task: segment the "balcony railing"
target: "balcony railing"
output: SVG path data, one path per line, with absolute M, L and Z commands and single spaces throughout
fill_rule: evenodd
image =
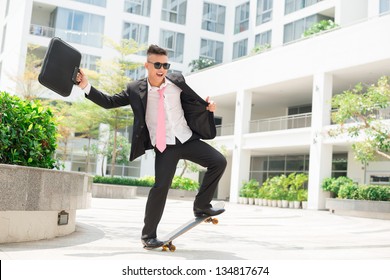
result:
M 30 34 L 33 35 L 51 38 L 55 36 L 59 37 L 68 42 L 97 47 L 102 48 L 102 35 L 97 33 L 81 32 L 83 31 L 66 30 L 55 28 L 34 24 L 30 24 Z
M 270 118 L 256 120 L 250 121 L 250 127 L 249 132 L 251 133 L 272 131 L 279 130 L 293 129 L 297 128 L 310 127 L 311 125 L 311 119 L 312 113 L 306 113 L 304 114 L 300 114 Z M 225 136 L 234 134 L 234 124 L 226 124 L 222 125 L 217 125 L 217 136 Z
M 304 114 L 299 114 L 287 116 L 277 117 L 250 121 L 250 133 L 263 132 L 279 130 L 293 129 L 307 127 L 311 127 L 311 121 L 312 113 L 306 113 Z

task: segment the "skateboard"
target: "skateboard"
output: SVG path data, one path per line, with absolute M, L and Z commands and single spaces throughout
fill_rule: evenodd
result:
M 215 225 L 218 224 L 218 219 L 213 216 L 204 216 L 200 217 L 195 217 L 165 236 L 162 240 L 164 242 L 162 246 L 161 245 L 162 251 L 169 251 L 173 252 L 176 250 L 176 246 L 172 243 L 176 238 L 182 235 L 198 225 L 204 222 L 209 223 L 211 223 Z M 222 200 L 221 202 L 216 203 L 213 207 L 214 208 L 224 208 L 225 204 Z

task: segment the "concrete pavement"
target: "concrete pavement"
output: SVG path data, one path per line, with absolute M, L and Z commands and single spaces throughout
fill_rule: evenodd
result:
M 202 224 L 179 238 L 174 243 L 177 248 L 175 253 L 156 250 L 148 251 L 143 249 L 140 240 L 140 234 L 143 223 L 143 215 L 146 198 L 140 197 L 135 199 L 103 199 L 93 198 L 91 208 L 77 211 L 77 231 L 67 236 L 41 241 L 6 244 L 0 244 L 0 260 L 7 260 L 124 260 L 148 260 L 152 259 L 171 260 L 334 260 L 390 260 L 390 220 L 384 220 L 339 216 L 323 211 L 292 209 L 285 209 L 226 203 L 226 212 L 220 216 L 218 225 Z M 163 218 L 159 227 L 159 238 L 192 218 L 192 201 L 168 200 Z

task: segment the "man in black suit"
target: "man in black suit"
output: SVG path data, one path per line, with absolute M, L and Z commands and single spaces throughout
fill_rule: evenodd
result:
M 163 244 L 157 237 L 157 228 L 162 216 L 168 192 L 175 173 L 177 164 L 180 159 L 189 160 L 208 168 L 194 202 L 193 209 L 195 216 L 209 215 L 213 216 L 221 214 L 225 209 L 214 209 L 210 203 L 226 166 L 226 158 L 215 149 L 200 139 L 213 139 L 216 134 L 214 119 L 215 103 L 209 101 L 208 96 L 205 101 L 195 93 L 185 82 L 184 77 L 180 74 L 167 73 L 170 66 L 166 50 L 154 45 L 150 45 L 147 51 L 147 60 L 144 65 L 148 72 L 148 77 L 129 83 L 126 90 L 112 96 L 106 95 L 90 85 L 82 69 L 77 77 L 79 87 L 83 89 L 88 99 L 101 106 L 108 109 L 122 106 L 131 105 L 134 115 L 133 135 L 130 156 L 130 161 L 144 154 L 147 149 L 155 149 L 155 183 L 149 194 L 146 205 L 144 223 L 141 239 L 142 243 L 146 249 L 159 247 Z

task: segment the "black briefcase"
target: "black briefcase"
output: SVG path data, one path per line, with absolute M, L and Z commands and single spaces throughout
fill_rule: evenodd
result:
M 77 72 L 78 74 L 81 58 L 81 53 L 76 49 L 58 37 L 53 37 L 50 42 L 42 66 L 38 79 L 41 84 L 59 94 L 65 97 L 70 95 L 74 84 L 77 84 L 76 80 Z

